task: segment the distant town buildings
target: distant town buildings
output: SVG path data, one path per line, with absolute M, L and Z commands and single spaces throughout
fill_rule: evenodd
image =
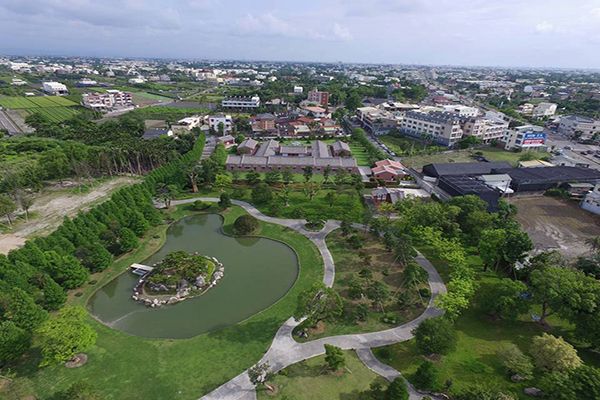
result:
M 186 117 L 172 124 L 171 128 L 175 134 L 190 133 L 193 128 L 197 127 L 201 127 L 204 120 L 203 116 L 196 115 L 194 116 Z
M 227 108 L 258 108 L 260 105 L 260 96 L 244 97 L 227 97 L 222 100 L 222 107 Z
M 454 113 L 462 117 L 476 117 L 479 113 L 479 109 L 475 107 L 470 107 L 462 105 L 447 105 L 443 106 L 443 108 L 445 112 L 447 112 Z
M 20 86 L 24 86 L 28 84 L 27 82 L 17 78 L 13 78 L 11 81 L 11 85 Z
M 43 91 L 51 95 L 68 95 L 69 93 L 67 88 L 64 84 L 56 82 L 43 82 Z
M 81 104 L 86 108 L 99 111 L 110 111 L 129 107 L 133 107 L 132 94 L 129 92 L 124 92 L 117 90 L 106 90 L 106 93 L 87 93 L 82 95 L 82 100 Z
M 318 91 L 318 90 L 319 89 L 315 88 L 309 92 L 307 100 L 310 102 L 319 104 L 323 107 L 327 108 L 329 103 L 329 93 L 327 92 Z

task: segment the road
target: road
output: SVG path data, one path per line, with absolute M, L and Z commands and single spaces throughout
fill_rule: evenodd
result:
M 7 129 L 10 135 L 17 135 L 23 133 L 20 129 L 12 120 L 6 113 L 5 111 L 0 111 L 0 128 L 2 128 Z
M 585 162 L 590 164 L 590 168 L 592 168 L 600 170 L 600 159 L 593 156 L 593 154 L 585 155 L 581 154 L 582 151 L 596 151 L 600 150 L 600 146 L 594 145 L 582 144 L 574 142 L 567 137 L 560 134 L 554 131 L 546 129 L 544 132 L 548 134 L 546 145 L 550 148 L 554 147 L 556 149 L 562 149 L 564 155 L 579 161 Z M 571 150 L 565 149 L 565 146 L 571 147 Z

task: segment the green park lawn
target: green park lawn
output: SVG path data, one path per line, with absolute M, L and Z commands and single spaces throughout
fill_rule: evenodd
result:
M 279 386 L 279 393 L 275 395 L 267 394 L 263 389 L 257 392 L 259 400 L 271 399 L 304 400 L 357 399 L 360 392 L 368 391 L 372 382 L 379 382 L 385 387 L 388 381 L 371 371 L 363 364 L 354 351 L 345 351 L 346 367 L 343 374 L 336 376 L 327 371 L 324 356 L 315 357 L 290 366 L 286 368 L 284 374 L 277 375 L 273 382 Z
M 16 375 L 14 383 L 5 387 L 1 397 L 8 400 L 17 399 L 30 395 L 46 399 L 77 381 L 86 380 L 97 386 L 103 399 L 196 399 L 231 379 L 255 363 L 267 350 L 278 328 L 294 312 L 296 295 L 313 283 L 322 279 L 323 265 L 317 249 L 306 237 L 281 226 L 261 222 L 260 236 L 278 240 L 291 246 L 298 254 L 300 269 L 298 279 L 288 294 L 275 304 L 241 323 L 189 339 L 179 340 L 150 340 L 126 334 L 110 328 L 90 317 L 88 321 L 98 333 L 98 341 L 88 353 L 89 360 L 82 368 L 68 369 L 63 366 L 54 366 L 36 370 L 41 358 L 39 346 L 35 346 L 29 355 L 11 370 Z M 166 225 L 162 225 L 150 231 L 137 250 L 118 259 L 104 272 L 90 277 L 98 283 L 75 290 L 69 297 L 69 304 L 85 305 L 93 292 L 123 271 L 133 262 L 139 262 L 159 249 L 165 241 Z M 241 208 L 233 206 L 225 215 L 223 231 L 229 234 L 236 218 L 246 212 Z M 170 217 L 176 219 L 194 213 L 188 204 L 172 210 Z
M 326 238 L 326 243 L 333 257 L 336 267 L 336 275 L 333 288 L 338 291 L 344 302 L 353 306 L 363 303 L 369 305 L 370 313 L 365 321 L 357 322 L 351 316 L 345 315 L 334 320 L 327 321 L 316 331 L 311 329 L 307 330 L 310 337 L 302 339 L 295 336 L 296 340 L 302 342 L 330 336 L 358 333 L 374 332 L 391 328 L 410 321 L 422 313 L 425 309 L 425 304 L 429 301 L 429 297 L 421 298 L 414 287 L 409 288 L 403 285 L 403 276 L 404 266 L 395 261 L 395 255 L 385 249 L 382 241 L 363 231 L 356 230 L 363 243 L 362 249 L 371 257 L 371 261 L 367 268 L 373 272 L 373 279 L 382 281 L 387 285 L 392 297 L 385 305 L 385 312 L 371 305 L 371 300 L 365 299 L 354 300 L 350 297 L 348 291 L 351 277 L 357 275 L 366 265 L 359 255 L 359 250 L 351 248 L 347 242 L 347 237 L 343 236 L 341 230 L 334 230 Z M 397 302 L 398 296 L 407 296 L 410 306 L 400 308 Z M 383 321 L 383 316 L 392 314 L 397 318 L 396 323 L 392 324 Z M 427 283 L 422 283 L 417 288 L 428 288 Z M 362 278 L 365 288 L 368 283 Z
M 514 343 L 527 355 L 533 337 L 548 332 L 556 336 L 561 336 L 575 345 L 582 360 L 589 365 L 600 366 L 600 359 L 597 354 L 585 347 L 579 346 L 572 339 L 572 328 L 557 318 L 549 318 L 550 329 L 545 329 L 531 319 L 529 315 L 522 315 L 515 321 L 493 320 L 481 311 L 475 300 L 470 307 L 459 316 L 455 324 L 459 339 L 456 350 L 436 361 L 442 384 L 452 378 L 454 391 L 458 392 L 471 385 L 480 384 L 514 392 L 521 399 L 530 398 L 523 393 L 524 388 L 538 385 L 542 374 L 537 372 L 532 380 L 519 383 L 511 382 L 508 375 L 504 373 L 496 356 L 498 350 L 503 344 Z M 375 355 L 383 362 L 392 366 L 402 373 L 409 381 L 413 380 L 413 375 L 424 359 L 417 351 L 415 339 L 409 341 L 373 350 Z M 470 249 L 469 263 L 478 272 L 479 292 L 485 291 L 487 286 L 502 278 L 491 271 L 483 272 L 481 260 L 475 253 L 475 249 Z M 449 280 L 450 269 L 445 262 L 434 256 L 427 247 L 418 248 L 436 267 L 446 282 Z M 381 349 L 390 349 L 390 357 L 382 357 Z M 532 311 L 539 314 L 535 306 Z
M 471 157 L 471 153 L 481 152 L 483 156 L 493 162 L 500 162 L 505 161 L 515 165 L 517 164 L 524 153 L 517 153 L 498 148 L 490 147 L 479 149 L 475 151 L 471 150 L 449 151 L 428 155 L 422 155 L 402 158 L 402 162 L 407 166 L 415 168 L 420 168 L 430 163 L 477 162 L 475 158 Z M 543 152 L 530 152 L 537 158 L 539 155 L 539 158 L 548 154 Z

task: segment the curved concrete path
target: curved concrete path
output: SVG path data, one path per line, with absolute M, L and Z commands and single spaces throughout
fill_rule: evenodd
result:
M 303 343 L 296 342 L 292 336 L 292 331 L 302 321 L 296 321 L 293 317 L 288 319 L 279 329 L 269 349 L 259 363 L 268 362 L 274 373 L 290 365 L 325 353 L 324 344 L 332 344 L 346 350 L 354 349 L 360 355 L 370 362 L 369 368 L 388 379 L 393 376 L 392 370 L 401 375 L 387 365 L 378 362 L 370 351 L 370 347 L 377 347 L 389 345 L 408 340 L 412 338 L 412 330 L 418 326 L 422 320 L 443 314 L 443 310 L 434 307 L 434 298 L 438 295 L 446 292 L 446 288 L 440 276 L 435 268 L 420 252 L 414 260 L 428 272 L 431 295 L 429 303 L 424 313 L 415 319 L 403 325 L 383 331 L 361 334 L 342 335 L 323 338 Z M 304 228 L 306 221 L 297 219 L 285 219 L 266 216 L 252 205 L 244 201 L 233 200 L 232 203 L 243 208 L 250 214 L 263 221 L 285 226 L 306 236 L 315 244 L 321 254 L 324 264 L 324 285 L 333 286 L 335 275 L 335 267 L 332 256 L 325 243 L 325 237 L 332 231 L 340 227 L 340 221 L 328 221 L 323 229 L 317 232 L 311 231 Z M 250 381 L 246 371 L 201 398 L 203 400 L 256 400 L 256 392 L 254 386 Z M 177 205 L 191 203 L 197 200 L 212 202 L 218 202 L 217 198 L 200 197 L 186 200 L 173 201 L 171 205 Z M 356 228 L 366 229 L 366 225 L 358 224 L 353 224 Z M 415 391 L 412 398 L 417 399 L 421 397 Z M 370 352 L 371 359 L 366 351 Z

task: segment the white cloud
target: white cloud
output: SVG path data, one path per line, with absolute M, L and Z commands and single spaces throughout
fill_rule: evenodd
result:
M 537 24 L 535 28 L 537 32 L 542 33 L 549 33 L 554 32 L 558 29 L 555 26 L 547 21 L 543 21 L 543 22 Z
M 598 8 L 594 8 L 596 9 L 591 10 L 591 15 L 593 15 L 595 17 L 600 17 L 600 7 Z
M 249 13 L 242 17 L 237 19 L 235 25 L 237 34 L 245 35 L 264 36 L 280 36 L 294 38 L 306 38 L 322 40 L 341 41 L 351 40 L 353 38 L 349 30 L 336 22 L 330 25 L 328 29 L 324 31 L 323 30 L 311 29 L 305 26 L 305 22 L 301 21 L 297 23 L 290 21 L 283 20 L 269 12 L 264 14 L 256 16 Z

